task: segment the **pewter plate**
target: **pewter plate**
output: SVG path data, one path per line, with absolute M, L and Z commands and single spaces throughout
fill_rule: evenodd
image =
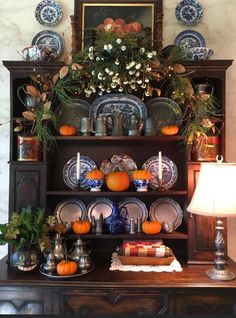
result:
M 59 126 L 62 125 L 67 124 L 72 125 L 78 128 L 79 128 L 79 122 L 82 117 L 89 117 L 89 113 L 90 103 L 84 100 L 80 99 L 72 99 L 72 100 L 68 105 L 68 107 L 62 104 L 60 104 L 57 108 L 55 112 L 57 117 Z
M 129 119 L 131 115 L 135 115 L 137 119 L 141 119 L 146 120 L 147 116 L 146 106 L 141 99 L 133 95 L 129 94 L 125 94 L 119 93 L 121 94 L 109 94 L 99 97 L 91 104 L 90 111 L 90 118 L 95 119 L 99 117 L 99 115 L 103 115 L 105 117 L 109 115 L 118 114 L 122 114 L 124 119 L 124 129 L 128 131 Z
M 84 202 L 78 199 L 74 198 L 66 200 L 65 200 L 58 203 L 54 212 L 58 223 L 66 223 L 70 224 L 71 222 L 79 220 L 80 218 L 83 220 L 87 218 L 87 210 L 85 205 Z
M 65 165 L 63 168 L 63 178 L 64 182 L 68 187 L 72 189 L 76 189 L 78 187 L 77 182 L 76 175 L 77 163 L 77 159 L 76 157 L 72 157 Z M 87 172 L 94 169 L 97 169 L 97 166 L 95 162 L 90 158 L 86 156 L 80 156 L 80 187 L 84 189 L 89 189 L 89 187 L 86 176 Z
M 44 264 L 42 263 L 39 268 L 39 272 L 43 275 L 49 277 L 47 278 L 58 279 L 67 279 L 76 277 L 85 275 L 91 272 L 95 269 L 95 265 L 93 262 L 90 269 L 84 272 L 82 272 L 79 270 L 73 275 L 67 275 L 67 276 L 55 274 L 49 274 L 44 271 L 43 266 Z
M 49 48 L 52 52 L 52 55 L 54 59 L 58 57 L 62 54 L 64 48 L 63 41 L 63 40 L 59 33 L 53 31 L 47 30 L 45 30 L 40 32 L 35 35 L 32 41 L 32 45 L 36 45 L 41 49 L 45 48 Z
M 193 30 L 187 30 L 180 32 L 176 37 L 174 43 L 176 45 L 180 47 L 185 51 L 187 51 L 191 48 L 196 47 L 205 47 L 205 40 L 202 35 L 198 32 Z
M 129 197 L 119 202 L 118 207 L 119 207 L 121 216 L 125 219 L 126 225 L 126 229 L 129 229 L 130 227 L 130 218 L 133 217 L 136 224 L 136 220 L 138 216 L 140 216 L 142 220 L 142 224 L 148 217 L 148 211 L 146 206 L 144 202 L 139 199 L 135 197 Z M 124 208 L 126 209 L 121 209 Z M 127 209 L 127 214 L 126 212 Z
M 183 217 L 183 211 L 178 203 L 174 200 L 170 198 L 159 198 L 150 206 L 149 217 L 151 221 L 157 221 L 161 223 L 164 222 L 174 222 L 174 230 L 181 225 Z
M 176 126 L 180 127 L 182 123 L 183 114 L 181 109 L 179 105 L 174 101 L 168 98 L 162 97 L 155 97 L 157 98 L 150 99 L 146 104 L 148 117 L 149 117 L 153 118 L 155 125 L 155 129 L 159 130 L 164 126 L 176 125 Z
M 128 155 L 123 153 L 116 153 L 118 154 L 113 154 L 110 160 L 108 159 L 106 159 L 101 163 L 100 168 L 104 173 L 106 175 L 107 175 L 111 172 L 118 170 L 122 171 L 126 171 L 130 174 L 132 171 L 137 169 L 137 165 L 135 161 Z
M 94 219 L 99 219 L 100 217 L 101 212 L 103 216 L 104 221 L 105 220 L 111 215 L 112 211 L 113 203 L 110 199 L 104 198 L 99 198 L 94 201 L 89 203 L 87 207 L 88 213 L 88 217 L 91 222 L 93 216 L 96 218 Z
M 178 172 L 177 167 L 173 161 L 164 155 L 162 158 L 162 176 L 163 186 L 166 190 L 172 187 L 176 182 L 178 178 Z M 159 165 L 159 160 L 158 156 L 153 156 L 146 160 L 142 167 L 142 169 L 149 170 L 151 173 L 151 178 L 149 182 L 149 186 L 153 189 L 157 189 L 159 185 L 158 186 Z
M 58 24 L 61 20 L 62 16 L 62 11 L 61 7 L 56 1 L 52 0 L 42 0 L 37 6 L 35 10 L 35 17 L 38 22 L 42 25 L 47 26 L 54 26 Z
M 201 20 L 203 13 L 203 9 L 201 5 L 195 0 L 181 0 L 177 5 L 175 11 L 176 18 L 181 22 L 186 25 L 196 25 Z

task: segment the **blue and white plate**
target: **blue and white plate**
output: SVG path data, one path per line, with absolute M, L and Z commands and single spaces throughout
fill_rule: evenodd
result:
M 64 182 L 68 187 L 72 189 L 76 189 L 78 187 L 77 182 L 76 176 L 77 166 L 77 159 L 76 157 L 72 157 L 65 165 L 63 168 L 63 178 Z M 86 176 L 87 172 L 94 169 L 97 169 L 97 164 L 90 158 L 86 156 L 80 156 L 80 187 L 84 189 L 89 189 L 89 187 Z
M 205 40 L 201 34 L 199 32 L 191 30 L 187 30 L 180 32 L 176 37 L 174 43 L 176 45 L 182 48 L 185 52 L 194 47 L 204 47 L 205 45 Z
M 71 222 L 79 220 L 79 219 L 83 220 L 87 218 L 87 210 L 85 205 L 84 202 L 76 198 L 72 198 L 70 199 L 64 200 L 58 203 L 54 212 L 58 223 L 68 223 L 70 224 Z
M 201 20 L 203 13 L 203 9 L 201 5 L 195 0 L 182 0 L 177 4 L 175 12 L 176 16 L 177 19 L 181 22 L 186 25 L 195 25 Z
M 99 97 L 91 104 L 90 111 L 90 118 L 95 119 L 99 117 L 99 115 L 104 115 L 105 117 L 109 115 L 118 114 L 122 114 L 124 119 L 124 129 L 128 130 L 129 119 L 131 115 L 135 115 L 137 119 L 141 119 L 145 120 L 147 117 L 147 112 L 146 107 L 142 100 L 134 95 L 129 94 L 125 94 L 119 93 L 121 94 L 109 94 Z
M 171 188 L 176 182 L 178 178 L 178 172 L 176 164 L 170 159 L 168 157 L 164 156 L 162 158 L 162 176 L 163 186 L 166 190 Z M 152 176 L 149 182 L 149 186 L 153 189 L 157 189 L 159 185 L 158 186 L 159 166 L 159 157 L 157 156 L 153 156 L 146 160 L 142 167 L 142 169 L 150 171 Z
M 52 0 L 42 0 L 37 6 L 35 10 L 35 17 L 38 22 L 42 25 L 47 26 L 54 26 L 58 24 L 61 20 L 62 16 L 62 11 L 61 7 L 56 1 Z
M 139 199 L 135 197 L 129 197 L 119 202 L 118 206 L 119 206 L 121 216 L 125 219 L 126 225 L 126 229 L 129 229 L 130 227 L 130 218 L 133 217 L 136 224 L 137 220 L 137 216 L 141 217 L 142 223 L 148 218 L 148 211 L 145 203 Z
M 174 200 L 170 198 L 160 198 L 151 204 L 149 212 L 149 217 L 151 221 L 157 221 L 161 223 L 164 222 L 169 222 L 174 223 L 174 230 L 181 225 L 183 217 L 183 211 L 180 206 L 179 203 Z
M 35 35 L 32 41 L 32 45 L 37 45 L 40 49 L 44 49 L 47 48 L 52 52 L 52 56 L 54 59 L 58 57 L 62 54 L 64 49 L 63 40 L 59 33 L 53 31 L 47 30 L 45 30 L 40 32 Z

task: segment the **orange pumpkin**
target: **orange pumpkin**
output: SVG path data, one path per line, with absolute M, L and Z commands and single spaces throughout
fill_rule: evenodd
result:
M 65 136 L 72 136 L 77 135 L 77 131 L 75 127 L 71 125 L 61 125 L 59 131 L 60 135 Z
M 121 192 L 119 191 L 124 191 L 128 189 L 130 184 L 130 179 L 128 173 L 125 171 L 116 171 L 109 173 L 106 179 L 106 184 L 109 190 L 114 191 Z
M 93 169 L 93 170 L 87 172 L 87 176 L 86 174 L 87 179 L 92 179 L 96 180 L 100 179 L 104 179 L 104 174 L 102 170 L 97 169 Z
M 149 180 L 151 179 L 151 172 L 147 170 L 134 170 L 132 173 L 132 178 L 134 179 Z
M 157 234 L 161 231 L 161 227 L 162 227 L 160 222 L 156 221 L 144 221 L 142 225 L 142 231 L 146 234 Z
M 88 219 L 83 220 L 79 219 L 79 220 L 73 222 L 72 225 L 72 231 L 73 229 L 74 233 L 79 234 L 85 234 L 89 232 L 91 228 L 91 224 Z
M 170 125 L 172 126 L 163 126 L 161 129 L 161 134 L 166 135 L 175 135 L 179 132 L 179 128 L 175 125 Z
M 69 276 L 75 274 L 77 271 L 78 266 L 76 262 L 75 261 L 63 260 L 58 263 L 56 268 L 58 275 L 63 276 Z

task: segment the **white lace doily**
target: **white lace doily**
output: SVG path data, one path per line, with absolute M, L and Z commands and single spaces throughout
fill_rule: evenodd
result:
M 117 270 L 122 271 L 131 271 L 136 272 L 140 271 L 149 272 L 172 272 L 174 271 L 178 272 L 182 271 L 182 268 L 180 264 L 177 259 L 174 259 L 170 265 L 123 265 L 117 256 L 117 253 L 113 252 L 112 257 L 111 265 L 109 269 L 109 270 L 113 271 Z

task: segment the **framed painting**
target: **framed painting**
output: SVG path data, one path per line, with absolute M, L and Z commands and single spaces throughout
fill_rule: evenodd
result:
M 130 32 L 145 32 L 150 35 L 151 35 L 155 49 L 162 48 L 162 35 L 163 13 L 163 0 L 147 0 L 149 1 L 133 0 L 129 1 L 121 0 L 116 2 L 105 0 L 99 2 L 99 3 L 92 0 L 75 0 L 74 7 L 74 15 L 71 16 L 72 34 L 72 53 L 75 53 L 84 48 L 91 40 L 93 31 L 104 26 L 114 28 L 115 32 L 119 31 Z M 128 29 L 132 26 L 132 30 Z M 112 23 L 108 24 L 110 20 Z

